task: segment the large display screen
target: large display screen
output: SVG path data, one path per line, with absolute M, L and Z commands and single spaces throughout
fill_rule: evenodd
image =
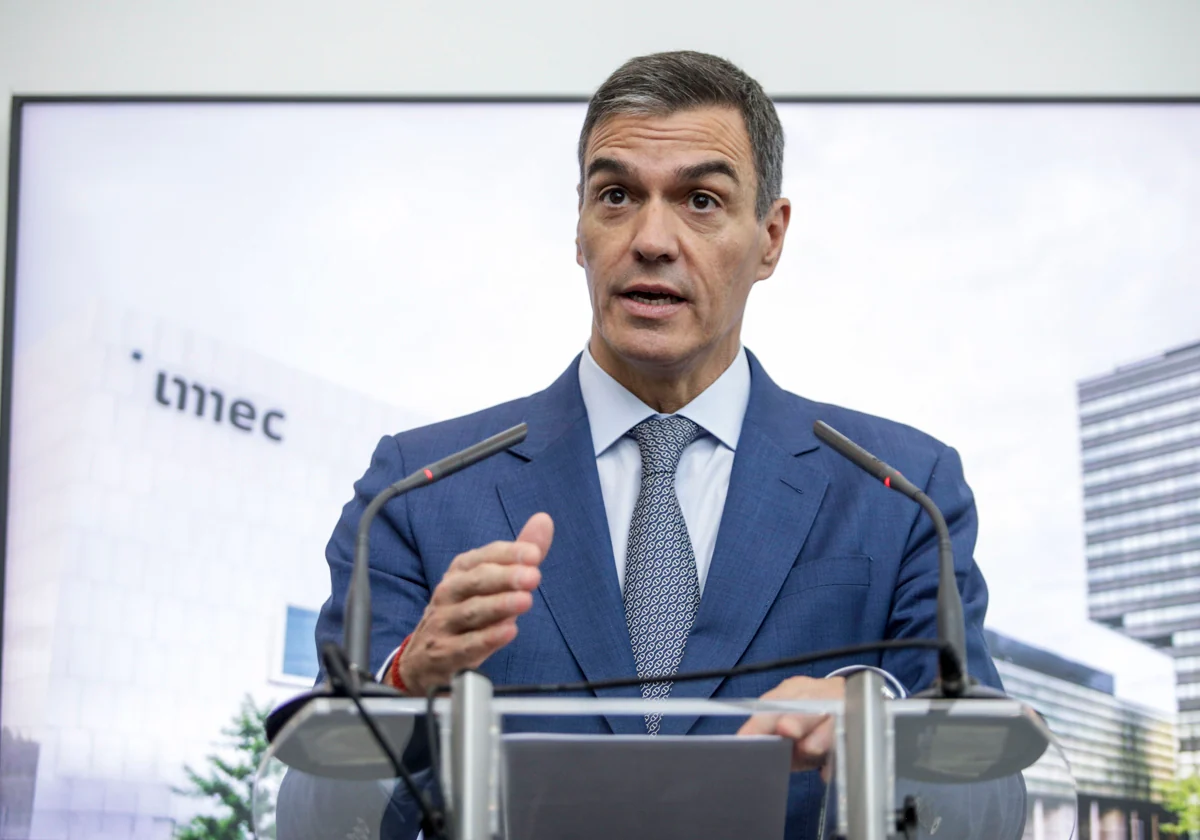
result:
M 201 805 L 181 794 L 247 695 L 259 704 L 280 701 L 313 679 L 312 621 L 329 588 L 323 546 L 380 436 L 541 390 L 582 350 L 591 322 L 583 272 L 575 262 L 577 139 L 585 107 L 581 102 L 26 102 L 20 103 L 14 123 L 9 276 L 7 497 L 0 707 L 8 837 L 166 837 Z M 1116 675 L 1117 694 L 1159 708 L 1175 708 L 1169 659 L 1089 620 L 1077 381 L 1200 339 L 1200 104 L 817 103 L 781 102 L 787 140 L 784 191 L 795 207 L 781 265 L 750 297 L 743 338 L 778 383 L 802 395 L 886 416 L 924 429 L 959 449 L 981 513 L 977 559 L 991 587 L 990 627 Z

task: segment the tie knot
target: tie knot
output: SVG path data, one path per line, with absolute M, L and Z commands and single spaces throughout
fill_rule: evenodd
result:
M 663 417 L 654 417 L 646 419 L 632 428 L 629 433 L 637 442 L 641 453 L 643 473 L 674 473 L 685 448 L 702 434 L 703 430 L 694 422 L 685 417 L 676 414 Z

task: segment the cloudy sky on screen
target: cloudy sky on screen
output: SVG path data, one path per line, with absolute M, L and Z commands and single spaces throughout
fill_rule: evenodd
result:
M 996 629 L 1117 673 L 1119 693 L 1156 705 L 1170 705 L 1170 662 L 1087 621 L 1075 382 L 1200 338 L 1200 105 L 784 105 L 780 107 L 788 138 L 785 191 L 795 205 L 780 270 L 751 295 L 743 338 L 778 383 L 803 395 L 887 416 L 923 428 L 959 449 L 980 506 L 978 558 L 993 591 L 989 622 Z M 25 111 L 17 347 L 34 342 L 74 301 L 103 296 L 438 420 L 540 389 L 582 348 L 591 323 L 583 274 L 574 261 L 576 142 L 582 104 L 229 105 L 33 106 Z

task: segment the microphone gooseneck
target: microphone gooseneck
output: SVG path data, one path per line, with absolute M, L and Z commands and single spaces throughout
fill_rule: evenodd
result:
M 969 682 L 965 666 L 966 660 L 965 627 L 962 602 L 956 583 L 952 544 L 947 524 L 939 508 L 926 494 L 898 471 L 822 421 L 816 421 L 812 429 L 818 438 L 859 468 L 878 479 L 887 487 L 917 502 L 932 519 L 938 542 L 939 579 L 936 612 L 939 638 L 947 643 L 938 653 L 939 673 L 938 686 L 943 697 L 960 697 L 966 690 Z

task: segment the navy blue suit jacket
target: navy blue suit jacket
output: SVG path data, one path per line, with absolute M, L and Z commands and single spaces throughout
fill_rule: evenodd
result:
M 955 450 L 910 427 L 792 395 L 773 382 L 750 353 L 751 391 L 712 561 L 680 671 L 719 669 L 872 640 L 935 637 L 938 570 L 935 536 L 929 519 L 910 500 L 887 490 L 815 439 L 813 421 L 822 419 L 904 473 L 940 506 L 953 536 L 958 585 L 964 600 L 970 673 L 986 685 L 1001 686 L 981 633 L 988 592 L 972 556 L 977 526 L 974 504 Z M 385 487 L 416 469 L 520 422 L 529 423 L 528 438 L 518 447 L 387 505 L 371 529 L 372 668 L 378 668 L 419 620 L 432 592 L 457 554 L 496 540 L 512 540 L 533 512 L 549 512 L 556 532 L 530 612 L 520 618 L 516 640 L 490 657 L 480 669 L 498 685 L 595 680 L 636 675 L 586 412 L 578 385 L 578 358 L 548 389 L 526 398 L 381 440 L 327 547 L 333 593 L 320 612 L 316 641 L 340 640 L 357 523 L 368 501 Z M 674 697 L 757 697 L 791 675 L 821 676 L 852 661 L 836 660 L 792 670 L 674 684 Z M 927 687 L 937 674 L 934 652 L 915 650 L 861 656 L 852 662 L 883 667 L 914 691 Z M 816 773 L 794 774 L 789 805 L 788 837 L 814 837 L 821 785 Z M 639 716 L 555 721 L 556 728 L 588 732 L 645 732 Z M 741 722 L 735 719 L 667 717 L 664 734 L 729 732 Z M 639 697 L 637 687 L 602 693 Z

